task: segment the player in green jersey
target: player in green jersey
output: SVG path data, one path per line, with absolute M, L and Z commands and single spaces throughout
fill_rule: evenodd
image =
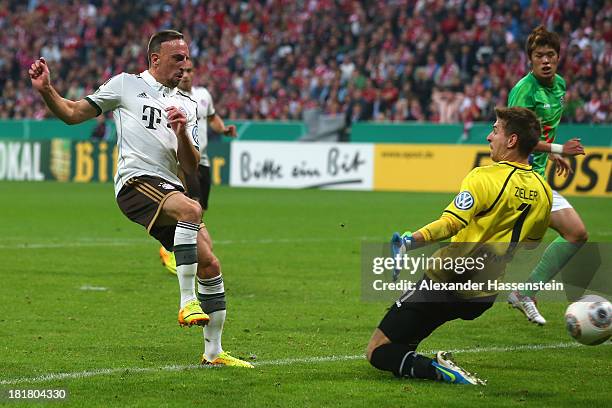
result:
M 574 156 L 584 154 L 584 149 L 579 139 L 572 139 L 561 145 L 554 142 L 563 111 L 566 86 L 564 79 L 557 72 L 559 60 L 560 42 L 557 34 L 546 30 L 542 25 L 532 31 L 526 42 L 526 51 L 533 70 L 516 84 L 509 94 L 508 107 L 519 106 L 527 108 L 535 112 L 542 125 L 541 139 L 534 151 L 532 164 L 534 170 L 545 176 L 545 170 L 549 157 L 555 162 L 558 174 L 568 175 L 572 170 L 564 156 Z M 545 251 L 541 260 L 528 278 L 529 282 L 547 282 L 555 276 L 587 240 L 588 236 L 585 226 L 579 215 L 566 199 L 553 190 L 553 202 L 550 226 L 560 234 Z M 509 295 L 508 302 L 514 307 L 522 311 L 531 322 L 542 325 L 547 322 L 537 309 L 534 291 L 516 291 Z

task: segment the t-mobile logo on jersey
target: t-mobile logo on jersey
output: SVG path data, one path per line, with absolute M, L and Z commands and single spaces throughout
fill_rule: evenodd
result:
M 161 109 L 146 105 L 143 105 L 143 111 L 142 120 L 146 122 L 148 121 L 146 128 L 151 129 L 156 129 L 155 124 L 161 124 L 161 119 L 162 113 Z
M 143 113 L 142 120 L 148 123 L 146 128 L 156 130 L 157 128 L 153 125 L 161 123 L 162 113 L 161 109 L 146 105 L 143 105 Z M 168 122 L 166 125 L 167 128 L 171 128 L 171 126 Z M 183 111 L 185 114 L 184 110 Z

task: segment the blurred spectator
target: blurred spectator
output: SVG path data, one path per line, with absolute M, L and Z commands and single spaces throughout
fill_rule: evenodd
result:
M 604 106 L 602 105 L 602 101 L 598 92 L 594 91 L 591 94 L 591 98 L 584 107 L 585 113 L 590 117 L 592 122 L 599 123 L 603 121 L 606 117 L 606 113 L 604 110 Z
M 110 138 L 110 126 L 107 125 L 107 119 L 108 121 L 107 115 L 100 115 L 95 118 L 97 124 L 90 136 L 91 141 L 108 141 Z
M 449 89 L 451 88 L 456 89 L 460 84 L 460 70 L 458 66 L 455 62 L 453 55 L 450 51 L 445 51 L 445 61 L 443 65 L 439 68 L 435 74 L 435 84 L 441 87 Z
M 44 56 L 55 74 L 54 85 L 62 95 L 76 99 L 94 91 L 101 82 L 122 71 L 137 73 L 147 68 L 146 52 L 147 38 L 158 29 L 174 28 L 187 34 L 196 68 L 195 81 L 209 88 L 223 117 L 234 119 L 279 119 L 300 120 L 304 109 L 317 108 L 329 113 L 346 114 L 347 123 L 365 120 L 471 121 L 491 119 L 492 106 L 506 104 L 507 91 L 529 70 L 523 48 L 527 34 L 541 23 L 562 36 L 560 72 L 572 91 L 563 121 L 612 123 L 610 109 L 612 69 L 612 0 L 531 1 L 521 0 L 386 0 L 362 2 L 353 0 L 312 0 L 301 2 L 282 0 L 230 0 L 224 1 L 172 0 L 135 0 L 129 3 L 118 0 L 58 0 L 40 1 L 0 0 L 0 118 L 43 118 L 51 115 L 33 93 L 25 72 L 35 57 Z
M 463 99 L 462 95 L 448 90 L 441 90 L 437 88 L 433 90 L 432 97 L 432 103 L 435 107 L 434 109 L 438 114 L 438 118 L 437 122 L 442 123 L 454 123 L 459 121 L 459 107 Z

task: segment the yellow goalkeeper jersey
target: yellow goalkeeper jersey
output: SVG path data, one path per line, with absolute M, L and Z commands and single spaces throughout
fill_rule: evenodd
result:
M 444 211 L 443 217 L 450 217 L 463 226 L 451 239 L 451 244 L 437 251 L 436 256 L 442 258 L 450 257 L 454 259 L 479 256 L 486 252 L 489 256 L 486 268 L 478 273 L 478 268 L 459 274 L 457 270 L 437 267 L 429 269 L 425 272 L 433 281 L 444 282 L 455 282 L 468 280 L 483 281 L 489 278 L 503 278 L 506 262 L 511 259 L 513 243 L 541 241 L 549 225 L 552 199 L 552 192 L 550 187 L 539 174 L 534 171 L 531 166 L 513 162 L 500 162 L 493 165 L 475 168 L 463 180 L 460 192 Z M 458 294 L 465 297 L 478 297 L 492 295 L 494 291 L 485 290 L 467 291 L 459 290 Z M 500 261 L 497 256 L 503 256 Z
M 530 165 L 502 161 L 493 165 L 474 168 L 463 180 L 459 194 L 455 198 L 446 208 L 444 212 L 454 217 L 465 226 L 452 238 L 452 242 L 470 242 L 474 243 L 495 242 L 511 243 L 509 242 L 538 241 L 542 239 L 549 225 L 552 199 L 552 190 L 541 176 L 534 171 Z

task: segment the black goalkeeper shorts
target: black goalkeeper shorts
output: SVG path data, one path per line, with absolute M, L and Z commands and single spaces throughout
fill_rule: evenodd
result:
M 475 319 L 481 315 L 493 305 L 496 296 L 490 296 L 485 298 L 469 299 L 464 299 L 457 296 L 451 291 L 437 291 L 415 290 L 406 293 L 391 306 L 383 318 L 378 327 L 393 343 L 412 345 L 414 350 L 421 341 L 427 337 L 437 328 L 445 323 L 456 319 L 471 320 Z M 415 286 L 420 286 L 420 280 Z M 422 280 L 429 280 L 427 277 Z

